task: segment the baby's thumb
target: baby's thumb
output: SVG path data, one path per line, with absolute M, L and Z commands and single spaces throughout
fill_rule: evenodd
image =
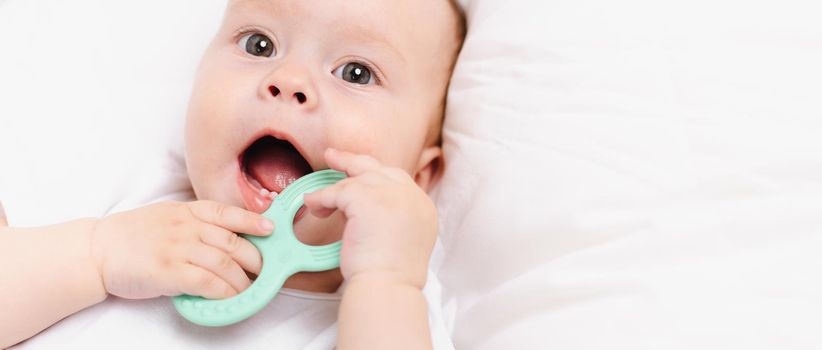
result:
M 8 226 L 8 222 L 6 216 L 2 203 L 2 201 L 0 201 L 0 227 L 6 227 Z
M 321 191 L 322 190 L 310 193 L 304 195 L 304 204 L 311 213 L 315 216 L 321 218 L 325 218 L 329 216 L 335 212 L 337 208 L 329 208 L 324 206 L 322 202 L 322 198 L 318 196 Z

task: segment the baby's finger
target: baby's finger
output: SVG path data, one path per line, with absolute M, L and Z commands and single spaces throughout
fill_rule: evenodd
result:
M 346 178 L 333 185 L 317 191 L 304 195 L 304 203 L 313 215 L 319 216 L 328 213 L 338 209 L 349 214 L 346 211 L 351 201 L 351 188 L 357 186 L 353 178 Z
M 203 268 L 211 272 L 226 282 L 237 292 L 239 292 L 247 288 L 251 283 L 248 277 L 236 261 L 222 251 L 209 245 L 199 244 L 193 247 L 188 256 L 188 262 L 192 264 Z
M 326 218 L 333 214 L 336 210 L 331 208 L 318 207 L 310 211 L 312 215 L 313 215 L 319 218 Z
M 261 269 L 262 261 L 259 251 L 253 244 L 235 233 L 213 225 L 205 225 L 200 235 L 201 241 L 206 244 L 216 247 L 226 253 L 240 265 L 245 270 L 258 275 Z
M 307 193 L 303 196 L 304 204 L 313 215 L 318 216 L 322 213 L 335 210 L 337 209 L 334 198 L 341 189 L 341 185 L 338 181 L 338 183 L 310 193 Z
M 374 171 L 380 169 L 382 165 L 378 160 L 366 155 L 356 154 L 344 151 L 340 151 L 329 147 L 325 152 L 325 157 L 329 166 L 333 169 L 344 172 L 350 176 L 356 176 L 368 171 Z
M 231 231 L 260 236 L 266 236 L 273 232 L 274 226 L 272 221 L 259 214 L 237 207 L 213 201 L 203 200 L 189 203 L 192 213 L 199 219 L 207 223 L 214 225 L 219 226 Z
M 180 278 L 177 279 L 178 287 L 177 289 L 182 293 L 190 295 L 199 296 L 210 299 L 222 299 L 236 295 L 237 291 L 232 288 L 227 282 L 223 280 L 213 273 L 201 267 L 189 264 L 182 264 L 180 268 Z

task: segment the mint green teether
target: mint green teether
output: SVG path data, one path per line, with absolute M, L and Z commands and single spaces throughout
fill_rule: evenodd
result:
M 259 312 L 276 296 L 286 279 L 295 273 L 303 271 L 324 271 L 339 267 L 340 241 L 322 246 L 311 246 L 304 244 L 297 239 L 293 231 L 293 219 L 303 204 L 303 195 L 331 185 L 345 178 L 344 173 L 329 169 L 315 172 L 302 177 L 285 188 L 275 199 L 263 215 L 275 222 L 275 230 L 271 235 L 264 237 L 247 235 L 243 236 L 256 246 L 262 255 L 263 265 L 259 276 L 248 288 L 236 296 L 219 300 L 209 300 L 198 296 L 182 295 L 173 298 L 173 303 L 180 314 L 191 322 L 205 326 L 224 326 L 239 322 Z

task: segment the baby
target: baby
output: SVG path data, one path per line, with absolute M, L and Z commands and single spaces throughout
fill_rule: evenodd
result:
M 271 233 L 275 224 L 260 215 L 287 184 L 312 171 L 330 168 L 346 172 L 348 179 L 304 197 L 306 206 L 297 216 L 294 227 L 303 242 L 317 245 L 343 239 L 340 270 L 297 274 L 286 280 L 285 287 L 316 292 L 334 293 L 345 279 L 346 284 L 339 310 L 338 348 L 423 348 L 431 346 L 423 288 L 437 226 L 435 206 L 425 193 L 442 172 L 443 158 L 438 144 L 447 84 L 464 35 L 464 23 L 455 5 L 446 0 L 357 0 L 353 1 L 229 0 L 223 24 L 202 59 L 188 110 L 185 134 L 186 164 L 197 202 L 163 202 L 101 218 L 87 218 L 40 228 L 0 227 L 0 348 L 10 346 L 30 337 L 63 318 L 106 299 L 109 294 L 132 300 L 188 294 L 212 298 L 226 298 L 245 290 L 262 266 L 257 248 L 234 232 L 263 236 Z

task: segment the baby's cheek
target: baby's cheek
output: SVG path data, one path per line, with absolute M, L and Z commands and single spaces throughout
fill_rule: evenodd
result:
M 228 198 L 219 194 L 226 193 L 228 189 L 227 181 L 221 180 L 219 172 L 213 158 L 208 156 L 209 152 L 207 145 L 201 145 L 197 142 L 188 142 L 186 146 L 186 169 L 188 177 L 197 198 L 201 200 L 217 200 L 224 201 Z
M 225 204 L 242 208 L 246 208 L 239 194 L 238 188 L 229 181 L 216 177 L 210 176 L 204 176 L 204 177 L 192 177 L 192 184 L 195 194 L 197 200 L 207 200 L 216 201 Z M 199 178 L 199 181 L 194 180 L 195 178 Z

